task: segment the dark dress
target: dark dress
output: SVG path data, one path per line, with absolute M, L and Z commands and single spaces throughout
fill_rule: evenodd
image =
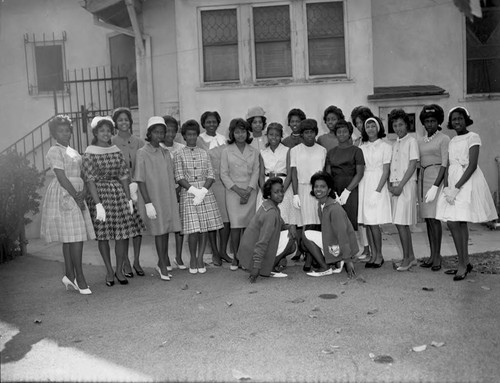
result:
M 330 174 L 332 175 L 334 183 L 334 191 L 340 196 L 342 192 L 350 183 L 356 174 L 356 165 L 365 165 L 363 153 L 361 149 L 355 146 L 351 146 L 344 148 L 338 146 L 328 151 L 325 164 L 330 166 Z M 343 206 L 354 229 L 357 230 L 358 226 L 358 186 L 351 193 L 347 201 Z

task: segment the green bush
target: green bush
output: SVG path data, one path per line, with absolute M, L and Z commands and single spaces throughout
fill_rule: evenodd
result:
M 35 168 L 30 163 L 26 158 L 15 151 L 9 151 L 4 154 L 0 155 L 0 263 L 6 262 L 18 255 L 25 255 L 27 242 L 25 234 L 25 225 L 32 221 L 25 216 L 29 213 L 35 214 L 39 212 L 41 196 L 37 191 L 43 186 L 44 180 L 44 175 Z

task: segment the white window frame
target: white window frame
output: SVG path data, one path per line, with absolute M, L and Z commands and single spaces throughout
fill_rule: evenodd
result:
M 201 6 L 197 8 L 199 78 L 201 87 L 228 86 L 242 85 L 253 86 L 260 86 L 269 83 L 301 83 L 309 81 L 330 80 L 350 80 L 349 39 L 347 17 L 347 0 L 288 0 L 288 1 L 262 2 L 255 1 L 254 3 L 242 4 L 223 4 L 211 6 Z M 306 3 L 341 2 L 343 6 L 344 38 L 345 60 L 346 64 L 345 73 L 341 74 L 321 75 L 309 75 L 309 58 L 307 30 L 307 20 Z M 292 76 L 261 79 L 256 78 L 256 61 L 253 19 L 253 9 L 257 8 L 288 5 L 290 13 L 290 32 L 292 72 Z M 238 52 L 239 80 L 215 81 L 204 81 L 204 66 L 201 12 L 215 10 L 225 10 L 227 9 L 236 9 L 238 34 Z

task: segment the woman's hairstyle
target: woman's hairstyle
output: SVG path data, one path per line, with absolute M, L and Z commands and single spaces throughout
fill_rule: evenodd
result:
M 469 113 L 466 108 L 462 107 L 454 107 L 449 111 L 447 128 L 453 130 L 452 122 L 451 121 L 451 117 L 453 112 L 457 112 L 461 114 L 464 118 L 467 127 L 473 124 L 473 120 L 471 118 Z
M 401 119 L 403 120 L 406 125 L 407 129 L 409 129 L 411 125 L 410 119 L 407 113 L 402 109 L 394 109 L 389 113 L 388 120 L 388 126 L 391 127 L 396 120 Z
M 332 114 L 336 115 L 338 120 L 343 120 L 346 118 L 345 117 L 341 109 L 335 106 L 331 105 L 325 109 L 323 116 L 323 120 L 326 124 L 326 121 L 328 114 Z
M 334 189 L 333 185 L 334 185 L 333 179 L 331 175 L 323 171 L 319 171 L 314 174 L 313 175 L 310 180 L 311 189 L 310 194 L 311 196 L 315 197 L 314 188 L 316 181 L 321 180 L 325 181 L 325 182 L 330 190 L 329 196 L 333 198 L 334 196 Z
M 269 199 L 271 195 L 272 186 L 275 184 L 279 184 L 283 185 L 283 180 L 279 177 L 270 177 L 265 183 L 263 187 L 263 198 L 265 199 Z
M 317 122 L 315 119 L 305 119 L 301 121 L 299 125 L 300 134 L 302 135 L 305 131 L 309 130 L 313 130 L 315 133 L 317 135 L 319 131 L 318 129 Z
M 166 126 L 171 126 L 175 127 L 177 133 L 179 125 L 179 124 L 177 120 L 173 117 L 169 115 L 167 115 L 163 116 L 163 118 Z
M 72 135 L 73 131 L 72 122 L 68 115 L 58 115 L 53 118 L 48 123 L 51 136 L 52 136 L 55 140 L 56 136 L 57 127 L 61 125 L 67 125 L 69 128 Z
M 376 116 L 373 116 L 366 120 L 364 123 L 363 129 L 361 133 L 362 133 L 362 141 L 364 142 L 368 142 L 369 138 L 365 130 L 366 124 L 371 121 L 375 122 L 378 126 L 378 133 L 377 138 L 382 138 L 386 136 L 384 126 L 381 120 L 381 119 Z
M 305 114 L 301 109 L 295 108 L 290 110 L 287 116 L 287 121 L 289 126 L 290 125 L 290 121 L 293 116 L 298 116 L 301 121 L 306 119 L 306 115 Z
M 247 121 L 249 124 L 250 128 L 249 128 L 251 132 L 253 132 L 252 125 L 253 122 L 256 117 L 260 117 L 262 121 L 263 125 L 263 131 L 266 127 L 266 122 L 267 120 L 265 116 L 253 116 L 255 117 L 248 118 Z
M 93 118 L 91 126 L 94 124 L 94 126 L 92 129 L 93 136 L 94 136 L 91 142 L 92 145 L 94 145 L 98 142 L 97 137 L 97 133 L 98 131 L 101 127 L 107 125 L 110 129 L 112 133 L 115 125 L 114 122 L 111 118 L 107 116 L 108 117 L 95 117 Z M 108 143 L 111 144 L 111 140 L 109 140 Z
M 342 119 L 340 120 L 338 120 L 333 130 L 334 134 L 336 135 L 338 129 L 343 128 L 347 128 L 350 136 L 353 134 L 353 125 L 349 122 L 346 121 Z
M 185 136 L 187 131 L 195 131 L 199 136 L 200 132 L 200 127 L 199 123 L 195 120 L 194 119 L 190 119 L 183 123 L 181 129 L 181 134 L 184 138 Z
M 360 118 L 364 126 L 364 122 L 369 118 L 374 116 L 373 112 L 367 107 L 365 106 L 357 106 L 352 110 L 351 115 L 351 120 L 354 125 L 356 125 L 356 118 Z
M 443 123 L 444 119 L 444 112 L 442 108 L 438 105 L 436 104 L 431 104 L 429 105 L 425 105 L 420 113 L 419 118 L 422 125 L 424 125 L 425 119 L 430 118 L 432 118 L 431 117 L 436 119 L 438 124 L 438 130 L 441 130 L 441 126 L 439 126 Z
M 151 140 L 152 132 L 157 126 L 161 126 L 164 130 L 166 134 L 166 126 L 162 124 L 155 124 L 150 126 L 149 126 L 147 130 L 146 135 L 145 141 L 150 142 Z
M 207 118 L 211 116 L 215 117 L 218 126 L 221 122 L 221 118 L 218 112 L 216 111 L 206 111 L 201 115 L 200 120 L 201 125 L 205 130 L 205 122 Z
M 129 109 L 125 107 L 119 107 L 114 110 L 112 114 L 112 119 L 115 125 L 115 128 L 117 128 L 117 121 L 120 114 L 124 113 L 126 114 L 128 118 L 130 123 L 130 127 L 129 127 L 131 134 L 132 132 L 132 128 L 133 122 L 132 115 L 130 109 Z
M 246 130 L 247 136 L 245 143 L 249 144 L 252 142 L 252 138 L 250 134 L 250 128 L 249 123 L 242 118 L 235 118 L 231 120 L 229 127 L 229 131 L 228 135 L 229 139 L 227 141 L 228 144 L 232 144 L 235 142 L 234 133 L 234 132 L 236 128 L 240 128 Z
M 282 139 L 283 135 L 283 127 L 280 123 L 274 122 L 273 122 L 268 125 L 266 135 L 268 135 L 270 130 L 275 130 L 279 132 Z M 268 141 L 265 145 L 267 147 L 271 146 L 270 145 Z

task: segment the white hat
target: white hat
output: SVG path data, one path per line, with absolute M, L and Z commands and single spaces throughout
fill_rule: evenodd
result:
M 115 126 L 114 122 L 111 117 L 107 116 L 97 116 L 93 118 L 91 122 L 91 128 L 94 129 L 101 120 L 106 120 L 110 122 L 113 127 Z
M 265 116 L 265 112 L 263 108 L 259 106 L 255 106 L 250 108 L 247 113 L 247 120 L 254 117 L 263 117 Z
M 162 125 L 166 127 L 166 126 L 165 122 L 163 118 L 158 116 L 152 116 L 154 117 L 150 117 L 147 124 L 147 128 L 148 130 L 151 126 L 158 125 Z

